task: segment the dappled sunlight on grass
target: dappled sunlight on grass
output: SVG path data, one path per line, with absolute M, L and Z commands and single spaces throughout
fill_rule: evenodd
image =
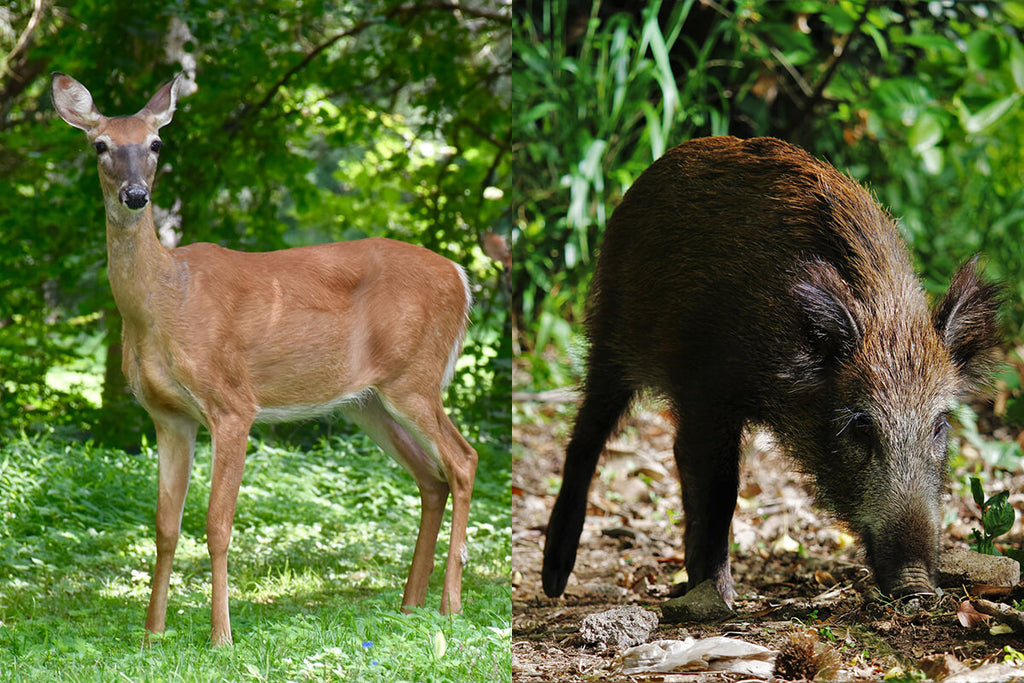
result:
M 209 444 L 199 446 L 172 575 L 166 633 L 147 651 L 139 651 L 155 553 L 156 454 L 151 447 L 136 455 L 79 444 L 26 440 L 8 445 L 0 455 L 0 542 L 0 679 L 129 680 L 237 680 L 254 677 L 279 680 L 508 680 L 510 676 L 510 507 L 507 501 L 508 453 L 499 440 L 481 440 L 481 466 L 470 519 L 468 564 L 464 572 L 464 613 L 449 619 L 438 613 L 450 520 L 443 524 L 425 609 L 402 615 L 399 608 L 419 521 L 419 496 L 410 476 L 363 437 L 329 439 L 306 451 L 256 443 L 251 445 L 229 558 L 234 648 L 209 649 L 210 568 L 205 539 L 210 460 Z

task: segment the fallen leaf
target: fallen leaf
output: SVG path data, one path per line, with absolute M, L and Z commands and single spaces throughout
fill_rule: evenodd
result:
M 973 628 L 977 626 L 985 624 L 989 621 L 990 617 L 976 610 L 970 601 L 962 601 L 959 606 L 957 613 L 957 617 L 960 624 L 966 628 Z
M 800 552 L 802 548 L 801 544 L 786 533 L 775 542 L 772 547 L 772 553 L 791 553 L 795 554 Z
M 814 578 L 817 583 L 823 586 L 828 587 L 835 586 L 837 582 L 830 572 L 820 569 L 814 571 Z
M 676 585 L 686 584 L 688 581 L 688 577 L 687 570 L 684 568 L 673 574 L 671 580 L 671 584 Z

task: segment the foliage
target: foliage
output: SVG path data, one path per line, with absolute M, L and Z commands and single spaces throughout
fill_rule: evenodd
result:
M 962 439 L 976 451 L 984 464 L 990 467 L 1010 471 L 1016 470 L 1020 464 L 1022 453 L 1019 445 L 1014 440 L 1002 441 L 987 439 L 980 433 L 978 425 L 978 417 L 970 407 L 965 404 L 960 404 L 954 411 L 955 417 L 960 426 L 959 433 Z
M 543 349 L 549 340 L 566 350 L 571 337 L 566 321 L 582 317 L 582 286 L 589 280 L 593 254 L 610 207 L 634 178 L 675 140 L 694 131 L 701 121 L 712 120 L 718 132 L 725 132 L 724 120 L 707 95 L 719 86 L 704 66 L 712 41 L 695 47 L 694 64 L 682 88 L 677 82 L 669 56 L 694 3 L 669 3 L 665 27 L 659 23 L 662 2 L 647 3 L 637 24 L 626 14 L 617 14 L 604 21 L 599 16 L 600 3 L 594 3 L 582 36 L 572 40 L 566 3 L 526 2 L 513 53 L 521 68 L 516 69 L 512 88 L 518 135 L 516 195 L 521 200 L 516 240 L 521 255 L 514 285 L 523 325 L 536 324 L 536 339 L 525 339 L 531 348 Z M 546 367 L 542 363 L 534 368 L 534 379 L 542 379 Z M 650 103 L 650 93 L 660 93 L 661 105 Z
M 510 680 L 510 520 L 508 435 L 506 430 L 472 435 L 482 457 L 469 526 L 470 560 L 464 572 L 464 614 L 449 618 L 437 613 L 442 576 L 435 570 L 426 609 L 404 616 L 398 610 L 418 525 L 419 499 L 411 477 L 364 438 L 328 439 L 305 451 L 258 443 L 251 446 L 232 540 L 230 577 L 234 648 L 209 648 L 209 565 L 204 539 L 210 468 L 209 446 L 199 448 L 173 574 L 167 632 L 151 649 L 139 651 L 155 546 L 152 516 L 156 494 L 156 454 L 150 446 L 137 455 L 89 444 L 73 446 L 47 437 L 17 438 L 0 455 L 0 680 L 270 680 Z M 447 524 L 435 554 L 440 568 L 447 552 Z M 442 655 L 437 645 L 442 637 L 447 647 Z
M 527 380 L 539 388 L 568 378 L 563 368 L 581 318 L 592 260 L 607 216 L 632 180 L 668 146 L 703 134 L 772 135 L 795 142 L 868 184 L 900 220 L 931 294 L 941 293 L 957 265 L 974 253 L 985 253 L 988 274 L 1006 280 L 1011 293 L 1007 329 L 1017 335 L 1024 324 L 1024 286 L 1022 156 L 1024 72 L 1024 12 L 1020 3 L 876 3 L 746 0 L 730 3 L 650 3 L 643 9 L 613 0 L 579 3 L 559 0 L 548 3 L 523 3 L 512 50 L 522 60 L 513 90 L 519 112 L 516 189 L 521 202 L 513 245 L 524 266 L 513 281 L 518 343 L 527 353 Z
M 52 376 L 80 364 L 95 347 L 82 342 L 98 339 L 104 402 L 119 398 L 116 348 L 120 328 L 106 280 L 102 206 L 92 152 L 81 134 L 53 116 L 48 93 L 49 71 L 68 72 L 91 89 L 99 109 L 108 114 L 132 113 L 179 69 L 193 75 L 199 90 L 181 101 L 174 121 L 163 132 L 165 147 L 153 201 L 167 212 L 157 219 L 183 242 L 212 241 L 235 248 L 257 251 L 379 234 L 422 244 L 468 267 L 479 306 L 462 373 L 490 368 L 499 351 L 507 306 L 500 267 L 480 249 L 485 234 L 507 232 L 505 191 L 509 171 L 505 9 L 499 1 L 467 7 L 448 2 L 406 3 L 390 0 L 362 3 L 267 1 L 254 12 L 251 3 L 79 2 L 67 7 L 17 0 L 0 15 L 0 51 L 12 50 L 2 62 L 7 70 L 0 88 L 0 184 L 9 189 L 0 210 L 0 285 L 5 293 L 0 309 L 0 418 L 8 429 L 61 422 L 95 435 L 98 421 L 89 390 L 54 386 Z M 475 376 L 475 394 L 487 389 Z
M 995 538 L 1008 532 L 1011 528 L 1015 519 L 1015 511 L 1008 501 L 1010 491 L 1003 491 L 986 499 L 979 477 L 971 477 L 971 489 L 973 498 L 981 511 L 982 530 L 973 530 L 972 535 L 974 541 L 970 546 L 977 552 L 990 555 L 1002 555 L 994 545 Z

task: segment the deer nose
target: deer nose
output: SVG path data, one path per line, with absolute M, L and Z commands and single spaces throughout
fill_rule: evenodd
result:
M 119 198 L 121 202 L 131 210 L 138 210 L 144 208 L 149 200 L 149 193 L 148 189 L 140 185 L 130 185 L 121 189 Z

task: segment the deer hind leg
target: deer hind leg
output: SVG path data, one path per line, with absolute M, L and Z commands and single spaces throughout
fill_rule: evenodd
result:
M 400 462 L 416 481 L 421 496 L 421 520 L 411 566 L 402 601 L 403 610 L 424 605 L 438 536 L 449 494 L 453 497 L 452 529 L 441 606 L 441 613 L 461 611 L 461 582 L 462 568 L 466 561 L 466 529 L 477 460 L 477 454 L 462 437 L 445 414 L 439 398 L 435 402 L 410 400 L 386 406 L 377 394 L 371 392 L 365 400 L 346 409 L 346 415 L 364 430 L 386 452 Z
M 155 420 L 158 451 L 158 497 L 156 517 L 156 540 L 157 556 L 153 574 L 152 591 L 145 624 L 146 632 L 158 634 L 164 632 L 170 578 L 174 556 L 180 533 L 183 509 L 191 474 L 198 423 L 188 419 L 173 420 Z

